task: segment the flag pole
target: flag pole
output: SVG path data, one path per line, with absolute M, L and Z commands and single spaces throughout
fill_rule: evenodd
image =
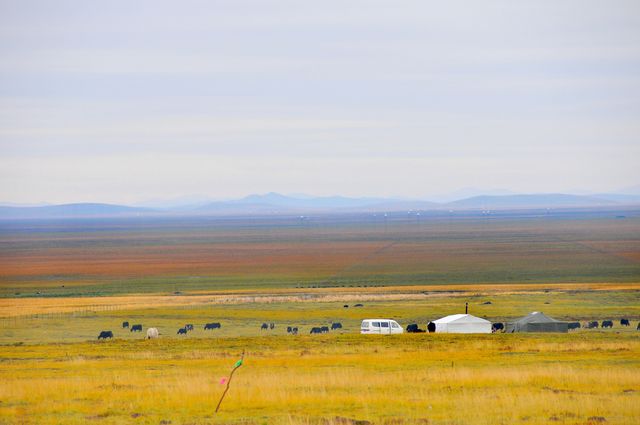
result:
M 238 368 L 242 366 L 245 352 L 244 353 L 244 349 L 241 356 L 241 359 L 236 362 L 229 376 L 229 379 L 227 380 L 226 387 L 219 401 L 215 410 L 215 413 L 217 413 L 224 398 L 226 394 L 229 389 L 232 378 L 234 373 Z

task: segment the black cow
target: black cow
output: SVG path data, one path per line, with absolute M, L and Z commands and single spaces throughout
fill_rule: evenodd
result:
M 272 331 L 275 327 L 275 324 L 274 323 L 270 323 L 269 327 Z
M 111 331 L 101 331 L 98 337 L 98 340 L 102 339 L 113 338 L 113 332 Z
M 140 324 L 135 324 L 130 328 L 130 332 L 142 332 L 142 325 Z
M 343 305 L 343 308 L 349 308 L 349 305 Z
M 498 322 L 492 324 L 492 332 L 503 331 L 504 331 L 504 324 L 500 322 Z
M 363 307 L 363 304 L 355 304 L 354 307 Z
M 217 329 L 221 328 L 221 324 L 219 322 L 215 322 L 213 323 L 209 323 L 205 324 L 204 329 L 205 330 L 210 330 Z
M 287 328 L 287 333 L 291 333 L 292 332 L 292 328 L 293 327 L 289 326 Z
M 640 321 L 637 326 L 636 330 L 640 330 Z
M 329 331 L 329 327 L 327 326 L 323 326 L 320 328 L 322 333 L 328 333 Z
M 429 333 L 431 333 L 435 332 L 436 328 L 436 326 L 434 322 L 429 322 L 427 326 L 427 329 Z
M 623 318 L 620 320 L 620 324 L 623 326 L 630 326 L 630 323 L 628 319 Z
M 293 327 L 291 332 L 293 335 L 297 335 L 298 331 L 298 327 Z
M 268 330 L 269 326 L 267 323 L 263 323 L 261 326 L 261 330 Z
M 314 327 L 310 330 L 310 334 L 318 334 L 322 333 L 322 331 L 320 327 Z
M 331 330 L 342 329 L 342 324 L 340 323 L 333 323 L 331 326 Z
M 129 327 L 129 323 L 128 321 L 124 321 L 122 324 L 122 328 L 127 328 Z
M 186 324 L 184 328 L 188 331 L 190 331 L 194 330 L 194 328 L 193 324 Z
M 425 332 L 425 331 L 419 328 L 418 325 L 419 324 L 409 324 L 408 326 L 407 324 L 406 331 L 409 333 L 418 333 Z
M 579 322 L 569 322 L 568 325 L 568 329 L 570 330 L 579 329 L 581 326 Z
M 186 335 L 187 333 L 187 329 L 185 328 L 180 328 L 177 332 L 178 335 L 182 335 L 180 334 Z
M 613 326 L 613 321 L 609 320 L 605 320 L 604 322 L 603 320 L 601 327 L 604 328 L 612 328 Z
M 597 321 L 590 321 L 592 322 L 588 322 L 587 327 L 588 329 L 592 329 L 600 327 Z

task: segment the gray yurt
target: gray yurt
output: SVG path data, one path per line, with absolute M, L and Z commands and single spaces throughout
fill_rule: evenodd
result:
M 568 322 L 559 321 L 547 316 L 541 312 L 533 312 L 528 315 L 512 322 L 507 323 L 505 332 L 509 333 L 518 332 L 557 332 L 564 333 L 568 332 Z

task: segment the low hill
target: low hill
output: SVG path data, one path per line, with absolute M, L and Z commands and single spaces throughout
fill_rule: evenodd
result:
M 98 203 L 75 203 L 71 204 L 66 204 L 49 206 L 29 207 L 22 207 L 0 206 L 0 218 L 9 219 L 33 219 L 56 218 L 73 218 L 96 217 L 110 217 L 143 215 L 152 213 L 155 211 L 150 209 Z
M 194 212 L 201 213 L 241 212 L 250 213 L 271 213 L 275 212 L 288 213 L 304 213 L 338 211 L 338 212 L 368 210 L 375 206 L 388 205 L 392 208 L 394 203 L 405 202 L 400 200 L 380 198 L 352 198 L 339 196 L 323 197 L 307 197 L 303 198 L 293 197 L 272 192 L 263 195 L 255 194 L 238 200 L 214 202 L 195 209 Z M 433 203 L 429 205 L 438 205 Z
M 332 213 L 336 214 L 369 212 L 374 213 L 385 213 L 413 211 L 475 210 L 510 210 L 560 208 L 593 208 L 613 206 L 626 206 L 640 204 L 640 198 L 633 195 L 615 195 L 585 196 L 565 194 L 484 195 L 471 197 L 446 203 L 440 203 L 423 200 L 413 200 L 386 198 L 352 198 L 339 196 L 323 197 L 294 197 L 273 193 L 251 195 L 241 199 L 211 202 L 200 206 L 157 209 L 98 203 L 78 203 L 59 205 L 35 206 L 0 206 L 0 219 L 86 218 L 148 216 L 221 216 L 244 215 L 299 215 Z
M 511 209 L 534 208 L 569 208 L 592 207 L 615 205 L 615 201 L 593 197 L 565 194 L 522 194 L 520 195 L 490 196 L 477 196 L 456 201 L 446 204 L 447 207 L 459 209 Z

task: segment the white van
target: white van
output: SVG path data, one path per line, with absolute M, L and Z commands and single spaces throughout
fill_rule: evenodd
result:
M 403 333 L 403 329 L 395 320 L 385 319 L 367 319 L 362 321 L 361 328 L 361 334 L 399 334 Z

